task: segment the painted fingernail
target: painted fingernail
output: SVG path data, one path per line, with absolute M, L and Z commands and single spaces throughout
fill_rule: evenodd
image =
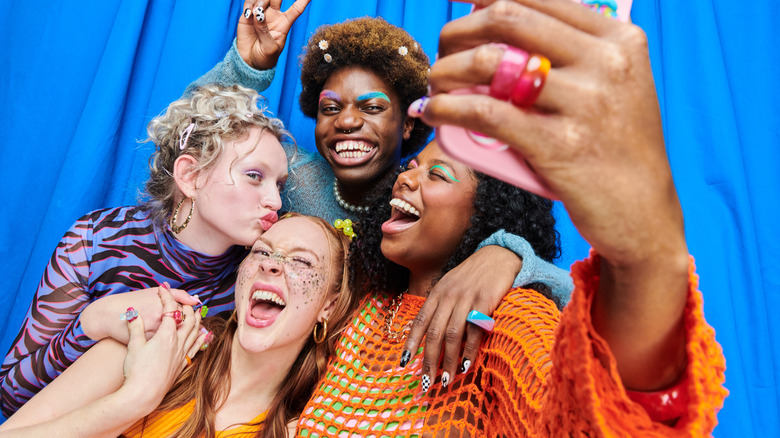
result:
M 410 117 L 418 117 L 422 114 L 430 99 L 429 97 L 424 96 L 412 103 L 409 107 L 407 112 Z
M 409 350 L 403 350 L 400 362 L 400 367 L 405 367 L 408 363 L 411 357 L 411 354 Z
M 264 21 L 264 11 L 262 7 L 259 6 L 254 9 L 255 16 L 258 22 L 260 22 Z
M 209 343 L 205 343 L 201 345 L 200 350 L 202 351 L 206 351 L 208 349 L 209 345 Z
M 249 18 L 251 15 L 251 10 L 252 9 L 248 8 L 244 10 L 243 15 L 245 18 Z
M 206 335 L 204 339 L 204 344 L 208 345 L 211 341 L 212 342 L 214 337 L 213 332 L 209 331 Z
M 442 387 L 446 387 L 448 386 L 450 377 L 448 372 L 444 371 L 442 374 L 441 381 Z
M 193 297 L 198 303 L 202 305 L 203 304 L 201 300 L 200 299 L 198 294 L 194 294 L 196 295 L 192 295 L 192 299 Z
M 432 387 L 431 386 L 431 379 L 427 374 L 423 374 L 422 377 L 422 388 L 423 392 L 428 392 L 428 388 Z
M 200 314 L 202 318 L 205 318 L 207 314 L 209 309 L 208 306 L 204 305 L 203 305 L 200 310 Z
M 164 287 L 169 293 L 171 289 L 169 283 L 167 282 L 163 282 L 162 285 L 163 289 Z
M 120 317 L 121 320 L 125 320 L 129 322 L 130 322 L 134 320 L 138 317 L 138 312 L 132 307 L 128 307 L 125 313 L 121 314 Z
M 463 375 L 464 374 L 469 370 L 471 363 L 472 362 L 468 359 L 466 359 L 464 358 L 460 367 L 460 371 Z

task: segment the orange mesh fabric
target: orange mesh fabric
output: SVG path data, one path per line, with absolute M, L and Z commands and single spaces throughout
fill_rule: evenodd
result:
M 123 433 L 123 437 L 130 438 L 153 437 L 164 437 L 172 435 L 184 422 L 188 417 L 192 415 L 195 400 L 177 409 L 161 413 L 155 413 L 148 416 L 144 425 L 144 419 L 140 420 Z M 261 426 L 250 426 L 242 425 L 225 430 L 217 433 L 215 438 L 249 438 L 255 436 Z M 265 419 L 266 413 L 264 412 L 250 422 L 257 423 Z
M 643 408 L 627 398 L 606 343 L 594 332 L 590 320 L 590 305 L 598 284 L 599 258 L 595 255 L 573 266 L 575 293 L 562 316 L 552 303 L 532 290 L 515 289 L 508 294 L 494 314 L 495 329 L 484 341 L 478 357 L 467 374 L 454 376 L 448 388 L 442 388 L 438 377 L 426 394 L 421 393 L 420 381 L 422 358 L 419 350 L 405 369 L 398 366 L 403 343 L 391 343 L 385 339 L 385 318 L 390 309 L 390 297 L 381 293 L 365 298 L 360 311 L 340 340 L 336 356 L 329 365 L 327 373 L 304 410 L 298 425 L 298 436 L 366 437 L 423 436 L 506 436 L 510 437 L 583 436 L 701 436 L 709 434 L 716 424 L 716 415 L 727 393 L 723 386 L 725 365 L 722 352 L 703 316 L 701 295 L 697 290 L 698 280 L 691 264 L 686 321 L 688 345 L 689 404 L 688 415 L 673 428 L 650 421 Z M 393 331 L 399 331 L 415 317 L 425 299 L 419 297 L 405 296 L 393 323 Z

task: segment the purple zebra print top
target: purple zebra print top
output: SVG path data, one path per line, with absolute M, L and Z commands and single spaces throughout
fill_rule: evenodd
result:
M 171 232 L 154 226 L 147 212 L 137 206 L 98 210 L 85 215 L 70 228 L 58 245 L 44 273 L 19 333 L 0 368 L 2 413 L 8 417 L 71 364 L 95 343 L 84 334 L 81 328 L 79 314 L 88 304 L 103 296 L 154 287 L 166 281 L 172 286 L 196 294 L 208 306 L 210 315 L 234 308 L 233 295 L 236 269 L 247 252 L 241 247 L 233 247 L 220 256 L 209 256 L 193 251 L 174 238 Z

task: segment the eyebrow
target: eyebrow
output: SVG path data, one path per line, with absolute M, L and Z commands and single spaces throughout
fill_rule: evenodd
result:
M 357 100 L 359 101 L 370 100 L 368 99 L 378 98 L 383 99 L 389 102 L 390 102 L 390 99 L 385 93 L 376 91 L 378 92 L 371 92 L 358 96 Z
M 285 251 L 285 258 L 291 253 L 300 252 L 305 252 L 312 255 L 316 260 L 316 261 L 320 261 L 320 257 L 314 252 L 308 248 L 300 246 L 295 246 Z M 273 252 L 278 252 L 267 240 L 262 237 L 260 237 L 257 239 L 267 246 L 273 248 Z
M 337 101 L 341 101 L 341 98 L 339 94 L 333 91 L 329 90 L 323 90 L 320 94 L 318 103 L 322 101 L 323 99 L 327 98 L 332 99 Z

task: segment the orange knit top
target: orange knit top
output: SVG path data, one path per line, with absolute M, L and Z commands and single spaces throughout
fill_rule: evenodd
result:
M 716 416 L 728 392 L 723 388 L 725 360 L 712 328 L 704 320 L 701 294 L 691 258 L 688 297 L 684 315 L 687 332 L 687 413 L 673 428 L 652 421 L 644 409 L 627 396 L 608 346 L 591 325 L 591 305 L 599 280 L 599 257 L 593 253 L 590 258 L 575 264 L 572 269 L 575 288 L 571 300 L 562 315 L 550 301 L 533 291 L 517 288 L 508 294 L 494 313 L 495 329 L 484 340 L 477 358 L 467 374 L 457 374 L 444 389 L 438 377 L 427 393 L 422 393 L 420 382 L 422 358 L 420 349 L 405 368 L 398 367 L 404 343 L 391 343 L 385 336 L 385 324 L 391 300 L 387 294 L 373 294 L 365 299 L 358 314 L 339 341 L 336 355 L 329 364 L 327 373 L 304 410 L 298 424 L 298 435 L 307 437 L 482 436 L 534 437 L 547 436 L 649 436 L 653 437 L 702 436 L 709 435 L 717 423 Z M 392 331 L 399 331 L 414 318 L 425 298 L 405 295 L 392 323 Z
M 160 413 L 156 412 L 151 414 L 144 419 L 139 420 L 123 433 L 123 437 L 131 438 L 150 437 L 166 437 L 172 435 L 192 414 L 194 409 L 195 399 L 180 408 Z M 256 436 L 261 427 L 260 425 L 240 425 L 217 433 L 215 438 L 248 438 Z M 251 421 L 250 424 L 255 424 L 265 421 L 266 413 L 265 411 Z

